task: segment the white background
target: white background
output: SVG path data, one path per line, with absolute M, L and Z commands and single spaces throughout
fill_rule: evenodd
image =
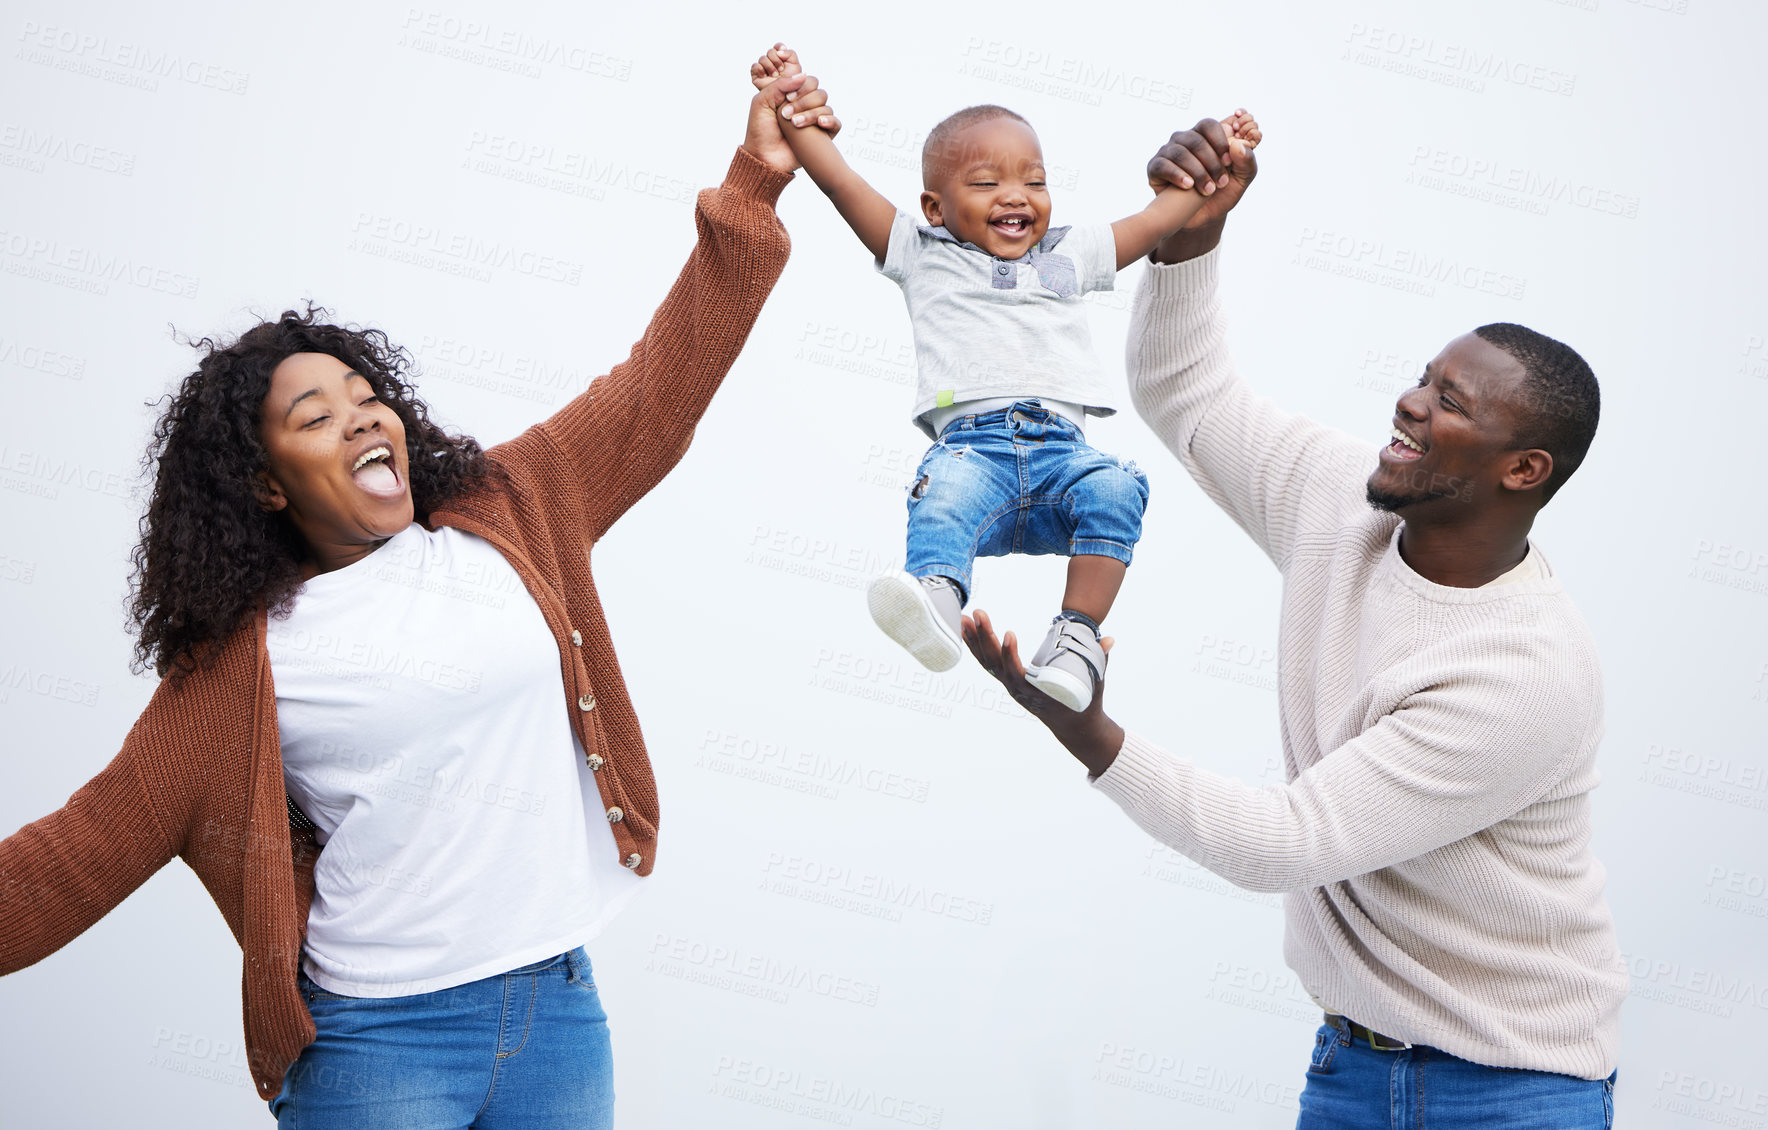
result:
M 1141 206 L 1143 163 L 1169 132 L 1245 104 L 1266 126 L 1261 178 L 1229 226 L 1224 267 L 1234 349 L 1253 384 L 1287 404 L 1379 442 L 1398 394 L 1447 340 L 1484 321 L 1518 320 L 1576 345 L 1601 377 L 1606 411 L 1588 462 L 1534 531 L 1600 641 L 1609 697 L 1596 841 L 1635 990 L 1625 1010 L 1618 1102 L 1623 1126 L 1768 1125 L 1768 858 L 1768 540 L 1755 438 L 1768 403 L 1768 310 L 1762 280 L 1760 7 L 1717 0 L 1087 4 L 747 13 L 733 5 L 178 6 L 29 2 L 0 17 L 0 615 L 0 834 L 51 811 L 112 756 L 153 686 L 130 672 L 123 611 L 150 402 L 193 366 L 180 334 L 234 333 L 309 296 L 411 348 L 438 416 L 490 444 L 515 434 L 624 355 L 692 245 L 692 190 L 716 183 L 743 131 L 749 62 L 776 37 L 798 45 L 848 123 L 843 148 L 888 196 L 913 206 L 921 134 L 953 108 L 999 100 L 1033 120 L 1051 163 L 1056 223 L 1112 219 Z M 1274 1127 L 1291 1126 L 1317 1014 L 1282 966 L 1277 901 L 1239 891 L 1148 840 L 969 661 L 946 677 L 922 674 L 869 624 L 861 586 L 901 557 L 902 493 L 924 442 L 910 425 L 910 333 L 899 299 L 812 185 L 794 184 L 781 202 L 794 256 L 685 462 L 602 543 L 597 576 L 660 781 L 666 824 L 651 889 L 591 949 L 614 1030 L 621 1126 Z M 243 1064 L 237 947 L 191 872 L 176 863 L 65 950 L 0 982 L 0 1126 L 268 1126 Z M 1120 641 L 1107 702 L 1123 723 L 1249 781 L 1277 781 L 1275 572 L 1128 412 L 1091 430 L 1097 445 L 1141 460 L 1154 482 L 1146 535 L 1110 626 Z M 1056 606 L 1062 562 L 1021 557 L 982 564 L 976 602 L 1034 635 Z M 574 285 L 426 251 L 458 237 L 554 257 L 581 271 Z M 1135 269 L 1091 313 L 1098 351 L 1117 372 Z M 1405 273 L 1423 261 L 1452 263 L 1448 279 Z

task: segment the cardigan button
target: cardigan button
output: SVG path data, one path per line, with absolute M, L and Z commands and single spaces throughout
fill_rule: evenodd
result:
M 628 856 L 623 865 L 630 869 L 636 869 L 642 861 L 641 855 L 635 853 Z
M 582 647 L 582 636 L 580 631 L 574 629 L 571 634 L 571 640 L 574 646 Z
M 623 820 L 624 814 L 622 809 L 617 806 L 609 808 L 606 813 L 609 823 L 617 823 Z
M 577 704 L 581 710 L 586 712 L 593 710 L 596 704 L 595 696 L 591 693 L 586 693 L 577 700 Z
M 604 766 L 605 762 L 603 758 L 598 754 L 589 754 L 587 757 L 587 763 L 593 772 L 598 771 Z

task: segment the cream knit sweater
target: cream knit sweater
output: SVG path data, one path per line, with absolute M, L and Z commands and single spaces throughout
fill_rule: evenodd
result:
M 1604 871 L 1590 851 L 1591 803 L 1602 718 L 1600 671 L 1591 635 L 1556 577 L 1473 589 L 1439 586 L 1414 573 L 1397 554 L 1399 519 L 1367 507 L 1362 484 L 1375 465 L 1375 447 L 1277 408 L 1251 392 L 1231 366 L 1216 287 L 1216 253 L 1181 264 L 1150 267 L 1135 302 L 1127 355 L 1133 402 L 1200 485 L 1268 554 L 1283 574 L 1279 698 L 1287 784 L 1263 789 L 1218 775 L 1133 733 L 1096 785 L 1153 836 L 1243 888 L 1285 892 L 1285 957 L 1314 997 L 1375 1030 L 1484 1064 L 1602 1079 L 1616 1068 L 1619 1006 L 1629 987 L 1603 893 Z

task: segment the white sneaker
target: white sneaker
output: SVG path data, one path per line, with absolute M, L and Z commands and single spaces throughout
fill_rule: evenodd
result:
M 870 613 L 879 627 L 929 669 L 942 673 L 955 667 L 962 655 L 961 604 L 956 586 L 945 577 L 917 578 L 905 572 L 880 576 L 869 585 L 867 596 Z
M 1042 692 L 1076 712 L 1085 711 L 1091 703 L 1097 683 L 1102 680 L 1106 664 L 1106 655 L 1096 634 L 1084 624 L 1059 617 L 1053 621 L 1048 633 L 1027 667 L 1027 679 Z

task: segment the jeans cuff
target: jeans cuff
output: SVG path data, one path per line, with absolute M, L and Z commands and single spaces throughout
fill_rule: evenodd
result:
M 1077 538 L 1070 541 L 1070 556 L 1093 555 L 1109 557 L 1121 562 L 1126 566 L 1130 564 L 1133 556 L 1133 547 L 1117 542 L 1098 538 L 1082 539 Z
M 970 588 L 970 572 L 953 566 L 941 564 L 933 564 L 904 569 L 911 575 L 919 579 L 934 577 L 941 577 L 951 581 L 958 588 L 961 608 L 968 605 Z

